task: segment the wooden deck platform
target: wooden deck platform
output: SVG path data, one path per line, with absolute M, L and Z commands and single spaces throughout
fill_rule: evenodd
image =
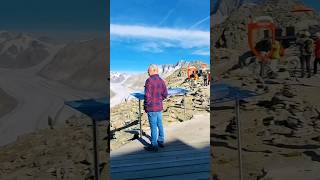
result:
M 159 148 L 158 152 L 146 152 L 143 147 L 149 142 L 148 136 L 149 132 L 147 132 L 143 139 L 136 140 L 116 150 L 111 152 L 110 177 L 111 180 L 133 179 L 151 179 L 155 180 L 168 179 L 181 179 L 186 180 L 190 179 L 194 180 L 201 179 L 210 179 L 210 172 L 211 168 L 210 163 L 210 120 L 209 115 L 196 115 L 192 120 L 178 124 L 173 125 L 165 128 L 166 137 L 165 148 Z

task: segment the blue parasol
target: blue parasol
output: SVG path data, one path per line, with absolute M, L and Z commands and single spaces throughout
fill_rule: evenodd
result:
M 185 94 L 189 91 L 183 88 L 168 88 L 168 96 L 181 95 Z M 134 92 L 136 93 L 131 93 L 131 95 L 135 97 L 139 100 L 144 100 L 144 92 Z
M 211 87 L 211 95 L 213 98 L 213 103 L 221 103 L 236 100 L 236 99 L 240 100 L 252 97 L 262 95 L 253 91 L 245 90 L 241 89 L 238 87 L 231 86 L 226 84 L 212 84 Z
M 65 102 L 65 104 L 79 111 L 93 119 L 99 121 L 105 120 L 109 120 L 109 106 L 110 108 L 109 100 L 106 96 L 105 98 L 93 99 L 80 100 L 72 101 Z

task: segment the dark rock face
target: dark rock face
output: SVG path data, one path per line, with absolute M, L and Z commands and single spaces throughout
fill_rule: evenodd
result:
M 248 49 L 247 40 L 247 25 L 250 20 L 250 16 L 254 18 L 261 16 L 268 16 L 272 17 L 276 24 L 280 27 L 295 27 L 295 31 L 297 32 L 304 29 L 309 29 L 315 32 L 317 28 L 320 21 L 316 13 L 294 13 L 289 11 L 296 5 L 302 4 L 298 1 L 286 0 L 267 0 L 262 3 L 256 3 L 255 5 L 251 3 L 241 3 L 238 1 L 234 1 L 230 2 L 224 1 L 220 4 L 221 7 L 217 9 L 215 14 L 213 15 L 212 26 L 214 32 L 214 36 L 212 36 L 212 44 L 219 45 L 215 48 L 220 48 L 222 47 L 236 49 L 241 49 L 243 50 Z

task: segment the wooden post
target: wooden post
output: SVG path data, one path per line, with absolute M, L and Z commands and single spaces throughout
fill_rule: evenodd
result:
M 97 131 L 96 120 L 94 119 L 92 119 L 93 125 L 93 143 L 94 159 L 94 172 L 95 176 L 94 180 L 100 180 L 99 173 L 99 161 L 98 154 L 97 135 Z
M 140 138 L 142 138 L 142 129 L 141 116 L 141 101 L 139 98 L 139 118 L 140 132 Z
M 185 122 L 187 120 L 186 115 L 186 104 L 185 93 L 183 97 L 185 98 L 183 98 L 184 106 L 184 114 Z
M 239 171 L 239 179 L 242 180 L 243 180 L 242 163 L 242 152 L 241 135 L 241 124 L 239 118 L 240 110 L 240 106 L 238 97 L 237 96 L 235 102 L 236 118 L 237 123 L 238 137 L 238 155 Z

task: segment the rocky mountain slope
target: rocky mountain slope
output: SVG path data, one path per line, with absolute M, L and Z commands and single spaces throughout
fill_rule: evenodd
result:
M 93 179 L 92 138 L 91 120 L 83 116 L 79 116 L 77 112 L 64 105 L 65 101 L 106 95 L 107 74 L 108 64 L 107 60 L 109 50 L 105 39 L 94 39 L 86 41 L 69 42 L 65 45 L 50 44 L 51 40 L 44 38 L 38 38 L 24 34 L 8 32 L 0 32 L 0 72 L 1 76 L 0 103 L 1 144 L 0 153 L 0 179 L 37 179 L 41 180 L 60 179 Z M 107 156 L 108 143 L 107 130 L 109 125 L 104 122 L 99 122 L 99 152 L 102 160 L 100 164 L 103 180 L 107 178 Z M 48 49 L 55 49 L 51 53 Z
M 273 18 L 275 22 L 278 26 L 283 27 L 293 26 L 296 28 L 296 32 L 303 29 L 308 29 L 309 26 L 318 25 L 320 21 L 320 19 L 317 13 L 310 13 L 306 12 L 296 13 L 290 12 L 295 5 L 301 5 L 302 3 L 298 1 L 290 0 L 268 0 L 263 3 L 256 5 L 245 4 L 241 6 L 235 11 L 234 11 L 229 15 L 228 20 L 220 24 L 214 25 L 212 31 L 214 32 L 214 36 L 211 32 L 212 38 L 212 44 L 217 47 L 218 44 L 222 45 L 225 41 L 227 48 L 238 49 L 248 49 L 247 40 L 247 25 L 250 21 L 249 15 L 253 17 L 253 18 L 261 16 L 269 16 Z
M 38 64 L 44 60 L 45 58 L 49 56 L 50 52 L 50 47 L 51 45 L 33 37 L 26 34 L 21 33 L 17 33 L 2 31 L 0 34 L 0 68 L 25 68 L 33 66 Z
M 256 4 L 263 3 L 264 0 L 213 0 L 213 5 L 211 14 L 213 15 L 211 19 L 214 25 L 215 24 L 220 24 L 232 14 L 232 12 L 236 11 L 240 6 L 250 4 Z
M 78 179 L 84 179 L 88 180 L 93 178 L 94 169 L 93 168 L 92 136 L 91 121 L 87 118 L 78 118 L 72 118 L 66 121 L 66 126 L 58 128 L 53 127 L 53 129 L 50 128 L 19 137 L 17 141 L 0 149 L 0 179 L 5 180 L 20 179 L 29 180 Z M 99 136 L 98 136 L 100 163 L 102 179 L 106 179 L 108 176 L 108 140 L 107 133 L 108 124 L 105 122 L 100 122 L 98 128 Z
M 247 25 L 250 21 L 250 14 L 253 18 L 261 16 L 268 16 L 272 17 L 276 24 L 281 27 L 294 26 L 296 32 L 305 29 L 313 28 L 319 25 L 320 21 L 320 17 L 317 12 L 313 13 L 308 12 L 294 13 L 290 12 L 295 6 L 303 4 L 299 1 L 291 0 L 266 0 L 265 2 L 257 5 L 244 4 L 234 11 L 233 11 L 225 22 L 216 25 L 212 24 L 211 29 L 211 45 L 212 43 L 211 54 L 213 55 L 212 62 L 214 70 L 213 73 L 218 74 L 218 71 L 227 71 L 226 67 L 231 68 L 239 59 L 237 58 L 249 50 L 247 32 L 248 34 Z
M 44 77 L 53 80 L 61 82 L 75 88 L 84 90 L 105 92 L 106 88 L 107 61 L 108 53 L 107 55 L 108 49 L 107 44 L 104 39 L 95 39 L 87 41 L 69 43 L 58 52 L 50 63 L 41 70 L 39 74 Z
M 0 118 L 4 115 L 8 113 L 14 109 L 17 105 L 17 101 L 12 97 L 5 92 L 0 88 L 0 103 L 1 101 L 0 106 Z

